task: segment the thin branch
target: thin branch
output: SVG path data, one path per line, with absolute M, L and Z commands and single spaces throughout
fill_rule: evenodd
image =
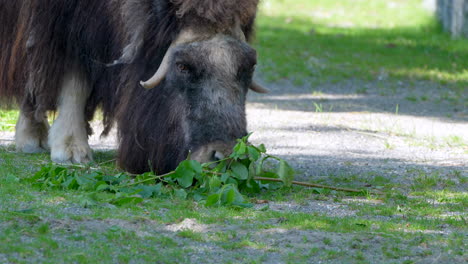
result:
M 320 188 L 333 190 L 340 191 L 350 192 L 361 193 L 368 191 L 366 190 L 361 190 L 349 188 L 335 187 L 317 184 L 308 183 L 296 181 L 292 181 L 292 184 L 302 186 L 316 188 Z M 276 178 L 259 177 L 255 177 L 252 179 L 260 181 L 283 182 L 283 180 Z M 204 170 L 204 172 L 209 173 L 220 176 L 222 173 Z M 371 190 L 370 193 L 376 194 L 380 195 L 384 193 L 375 190 Z
M 115 162 L 116 160 L 117 159 L 113 159 L 99 163 L 96 164 L 99 166 L 100 166 L 104 164 L 110 163 L 111 162 Z
M 350 192 L 360 193 L 365 192 L 365 190 L 361 190 L 348 188 L 335 187 L 317 184 L 308 183 L 296 181 L 292 181 L 292 184 L 301 186 L 317 188 L 329 189 L 332 190 Z M 283 180 L 274 178 L 258 177 L 254 177 L 254 180 L 268 181 L 277 182 L 283 182 Z M 382 194 L 381 192 L 375 191 L 370 191 L 378 194 Z
M 174 171 L 161 175 L 159 175 L 148 178 L 147 179 L 136 182 L 122 186 L 123 187 L 128 187 L 136 185 L 150 181 L 153 181 L 158 179 L 162 179 L 169 176 L 173 175 L 176 172 Z
M 227 161 L 231 159 L 232 158 L 228 157 L 220 160 L 204 163 L 203 164 L 202 163 L 203 167 L 211 166 L 209 165 L 220 163 L 224 161 Z

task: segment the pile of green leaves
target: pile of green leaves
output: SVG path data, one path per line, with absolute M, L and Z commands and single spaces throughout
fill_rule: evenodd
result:
M 248 136 L 238 140 L 232 154 L 228 158 L 214 162 L 201 164 L 193 160 L 185 160 L 172 172 L 162 175 L 156 175 L 152 172 L 145 173 L 140 175 L 130 175 L 125 173 L 109 174 L 104 172 L 98 168 L 74 166 L 62 166 L 51 164 L 42 167 L 32 178 L 28 179 L 32 184 L 42 188 L 54 188 L 90 191 L 94 193 L 105 192 L 115 194 L 104 202 L 119 205 L 142 202 L 145 198 L 158 197 L 165 197 L 183 199 L 193 199 L 203 203 L 207 206 L 229 206 L 248 207 L 252 206 L 248 201 L 246 195 L 257 193 L 262 189 L 275 189 L 291 185 L 294 177 L 294 170 L 282 159 L 267 154 L 264 145 L 254 146 L 248 143 Z M 95 204 L 95 198 L 90 198 L 85 201 L 85 206 Z M 281 182 L 270 182 L 265 178 L 276 179 L 281 179 Z M 257 179 L 260 176 L 262 180 Z

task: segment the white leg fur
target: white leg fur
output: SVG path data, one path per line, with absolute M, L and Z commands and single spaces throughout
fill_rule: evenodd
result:
M 46 151 L 48 149 L 47 142 L 47 138 L 49 127 L 46 117 L 39 121 L 33 120 L 29 118 L 21 112 L 16 127 L 15 139 L 17 151 L 20 151 L 26 153 L 37 153 Z
M 86 129 L 86 123 L 84 114 L 86 102 L 89 95 L 89 87 L 87 83 L 76 70 L 67 73 L 64 77 L 62 88 L 59 99 L 58 106 L 59 115 L 53 124 L 50 130 L 48 142 L 51 149 L 51 158 L 54 162 L 61 163 L 85 163 L 92 160 L 92 153 L 88 143 L 88 137 Z

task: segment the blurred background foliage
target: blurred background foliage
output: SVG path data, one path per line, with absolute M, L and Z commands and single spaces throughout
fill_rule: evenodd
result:
M 468 39 L 455 39 L 443 31 L 434 11 L 424 7 L 423 0 L 263 0 L 258 18 L 256 46 L 260 54 L 261 72 L 267 81 L 275 81 L 287 79 L 298 85 L 310 84 L 315 85 L 325 82 L 337 82 L 352 78 L 367 80 L 388 79 L 409 81 L 416 80 L 429 80 L 439 83 L 459 96 L 466 91 L 468 80 Z

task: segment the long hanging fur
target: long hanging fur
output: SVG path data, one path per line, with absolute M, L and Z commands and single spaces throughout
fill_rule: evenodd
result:
M 30 16 L 28 9 L 30 6 L 27 2 L 19 1 L 10 1 L 0 0 L 0 29 L 0 107 L 7 108 L 19 103 L 24 94 L 23 86 L 25 85 L 25 72 L 20 70 L 24 68 L 25 62 L 25 49 L 27 38 L 29 22 L 21 18 Z
M 171 2 L 175 4 L 177 9 L 176 13 L 178 17 L 186 19 L 187 23 L 196 23 L 196 20 L 205 20 L 204 23 L 208 22 L 222 29 L 227 28 L 233 24 L 236 19 L 240 19 L 241 24 L 245 25 L 248 24 L 255 15 L 257 10 L 258 0 L 235 0 L 237 1 L 229 0 L 171 0 Z

